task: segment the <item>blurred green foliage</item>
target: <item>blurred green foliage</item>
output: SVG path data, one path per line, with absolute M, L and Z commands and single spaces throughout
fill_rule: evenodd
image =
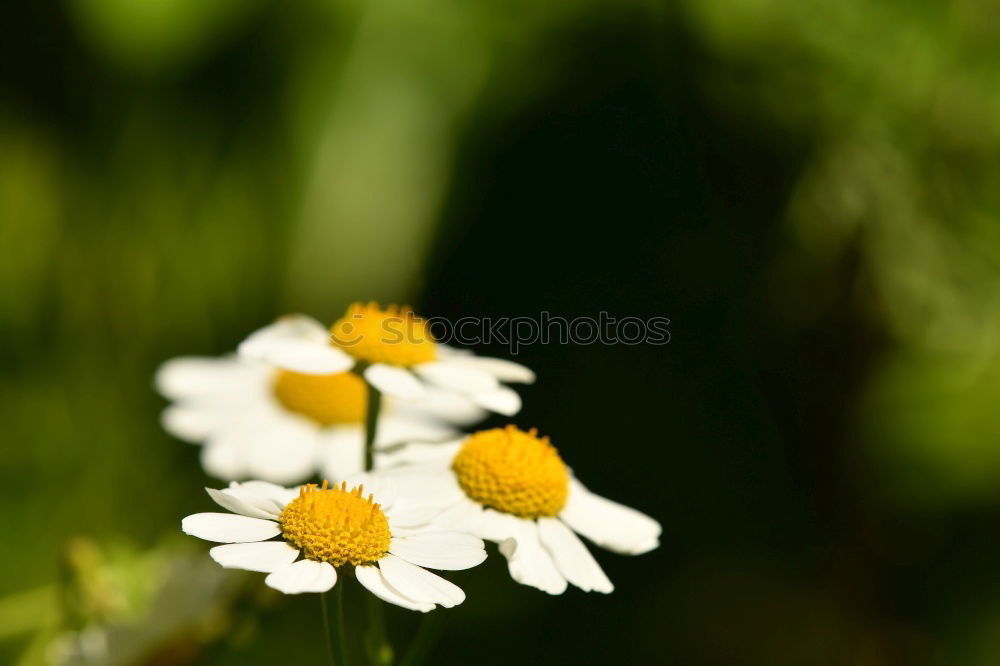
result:
M 809 136 L 809 159 L 788 202 L 783 252 L 775 262 L 768 294 L 780 315 L 800 324 L 820 319 L 844 287 L 834 278 L 848 261 L 860 264 L 848 287 L 851 300 L 885 335 L 883 367 L 861 402 L 857 434 L 863 447 L 885 463 L 885 473 L 901 499 L 922 502 L 996 500 L 1000 495 L 996 480 L 1000 467 L 1000 412 L 990 407 L 1000 398 L 994 379 L 1000 344 L 1000 192 L 1000 124 L 1000 20 L 995 3 L 975 0 L 951 3 L 878 3 L 862 8 L 852 4 L 749 2 L 691 3 L 693 24 L 726 64 L 713 66 L 706 77 L 708 91 L 731 108 L 750 108 L 798 134 Z

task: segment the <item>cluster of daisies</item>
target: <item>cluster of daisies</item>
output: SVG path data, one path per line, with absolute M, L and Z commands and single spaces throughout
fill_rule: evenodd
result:
M 487 558 L 483 540 L 497 542 L 514 581 L 557 595 L 572 584 L 586 591 L 611 592 L 614 587 L 578 535 L 619 554 L 641 554 L 658 546 L 661 526 L 649 516 L 595 494 L 577 480 L 548 438 L 514 425 L 464 434 L 491 412 L 511 417 L 521 409 L 520 396 L 506 384 L 534 382 L 534 373 L 518 363 L 475 355 L 434 341 L 422 320 L 405 308 L 355 304 L 330 328 L 302 315 L 288 316 L 251 334 L 232 355 L 218 358 L 186 357 L 167 361 L 157 373 L 157 389 L 172 402 L 162 415 L 163 426 L 177 437 L 201 445 L 201 461 L 207 473 L 231 483 L 223 489 L 208 489 L 209 496 L 227 512 L 197 513 L 181 521 L 185 533 L 216 543 L 209 555 L 222 566 L 266 573 L 265 584 L 287 594 L 329 591 L 341 576 L 353 576 L 374 595 L 398 606 L 424 612 L 461 603 L 466 598 L 462 589 L 430 571 L 471 569 Z

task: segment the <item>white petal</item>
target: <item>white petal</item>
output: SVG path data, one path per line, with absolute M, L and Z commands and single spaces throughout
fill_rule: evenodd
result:
M 482 538 L 484 538 L 473 529 L 479 523 L 478 519 L 482 513 L 482 506 L 467 498 L 445 507 L 434 516 L 427 528 L 420 531 L 450 531 L 466 533 Z
M 469 358 L 474 356 L 474 352 L 472 350 L 465 348 L 454 347 L 445 343 L 438 342 L 436 346 L 437 348 L 438 356 L 450 360 L 457 358 Z
M 418 497 L 413 500 L 407 498 L 399 499 L 385 512 L 391 527 L 395 533 L 399 532 L 399 528 L 414 528 L 426 525 L 442 512 L 445 507 L 432 503 L 421 502 Z
M 487 371 L 479 369 L 469 363 L 441 361 L 435 361 L 416 365 L 412 368 L 420 377 L 429 383 L 447 389 L 466 393 L 489 392 L 500 386 L 497 379 Z
M 404 595 L 387 581 L 378 567 L 369 565 L 355 567 L 356 577 L 361 584 L 376 596 L 384 601 L 412 610 L 427 612 L 436 608 L 433 603 L 417 601 Z
M 575 531 L 599 545 L 615 552 L 626 554 L 641 554 L 657 547 L 662 529 L 659 523 L 652 518 L 636 510 L 592 493 L 577 480 L 572 477 L 566 505 L 558 516 Z
M 582 541 L 564 524 L 558 519 L 544 517 L 537 520 L 540 539 L 544 547 L 550 553 L 559 572 L 571 583 L 585 591 L 612 592 L 614 587 Z
M 484 507 L 473 501 L 467 499 L 455 504 L 433 519 L 432 526 L 442 529 L 463 532 L 491 541 L 500 542 L 517 534 L 520 527 L 521 518 Z
M 345 479 L 348 490 L 359 486 L 363 487 L 363 494 L 367 497 L 370 493 L 373 497 L 373 501 L 378 503 L 385 509 L 392 507 L 397 500 L 398 492 L 398 483 L 390 477 L 370 472 L 358 472 Z
M 320 468 L 323 478 L 333 483 L 340 481 L 363 470 L 365 465 L 364 432 L 361 426 L 344 425 L 331 427 L 323 430 L 319 433 L 320 449 Z
M 240 483 L 236 482 L 230 483 L 230 490 L 238 490 L 242 492 L 251 492 L 268 499 L 272 500 L 281 509 L 296 497 L 298 496 L 298 487 L 292 488 L 288 488 L 269 482 L 258 480 L 252 480 Z
M 436 504 L 442 507 L 448 506 L 464 498 L 465 494 L 461 489 L 454 474 L 448 467 L 428 464 L 423 466 L 398 467 L 377 472 L 378 477 L 392 480 L 399 496 L 409 500 L 427 504 Z
M 272 370 L 268 369 L 266 376 L 249 379 L 247 384 L 218 394 L 206 395 L 187 401 L 182 401 L 167 408 L 161 414 L 161 424 L 166 431 L 183 440 L 195 443 L 201 443 L 213 436 L 234 428 L 249 418 L 256 419 L 262 411 L 266 411 L 275 401 L 270 391 Z
M 465 363 L 490 373 L 498 380 L 509 383 L 524 383 L 529 384 L 534 382 L 536 378 L 535 373 L 527 367 L 509 360 L 496 358 L 475 356 L 454 358 L 455 362 Z
M 216 503 L 234 513 L 246 516 L 268 520 L 278 518 L 281 509 L 268 500 L 256 501 L 257 497 L 249 493 L 241 493 L 237 490 L 226 489 L 220 490 L 205 488 L 208 493 Z
M 521 408 L 521 397 L 513 390 L 505 386 L 501 386 L 493 390 L 485 392 L 475 393 L 470 395 L 474 402 L 484 408 L 506 416 L 512 416 L 519 412 Z
M 328 591 L 336 584 L 337 578 L 336 570 L 329 563 L 303 559 L 276 570 L 265 578 L 265 584 L 286 594 L 296 594 L 312 592 L 320 593 Z
M 404 595 L 416 601 L 433 603 L 449 608 L 462 603 L 465 599 L 465 595 L 461 588 L 435 574 L 389 554 L 379 561 L 379 566 L 386 581 Z
M 172 435 L 182 440 L 194 443 L 202 443 L 218 426 L 218 420 L 215 412 L 209 408 L 180 405 L 173 405 L 166 408 L 161 414 L 160 421 L 163 428 Z
M 288 489 L 264 481 L 250 481 L 242 483 L 231 482 L 229 486 L 220 492 L 233 497 L 255 508 L 276 518 L 290 500 L 297 496 L 297 490 Z
M 402 368 L 381 363 L 375 363 L 367 368 L 364 372 L 364 376 L 369 383 L 384 394 L 405 399 L 417 398 L 423 395 L 425 390 L 420 381 L 408 371 Z
M 557 569 L 550 555 L 541 545 L 536 524 L 532 520 L 522 519 L 520 528 L 515 536 L 500 543 L 499 550 L 507 558 L 509 571 L 513 579 L 520 583 L 531 586 L 551 594 L 561 594 L 566 590 L 567 582 L 565 578 Z
M 390 544 L 389 552 L 413 564 L 440 570 L 461 570 L 474 567 L 485 560 L 486 554 L 482 540 L 472 535 L 456 532 L 424 532 L 408 536 L 393 538 Z
M 441 443 L 428 443 L 416 442 L 408 444 L 390 452 L 377 453 L 376 458 L 377 466 L 386 468 L 404 465 L 416 465 L 428 463 L 438 463 L 443 467 L 447 467 L 455 457 L 464 442 L 464 438 Z
M 205 470 L 214 476 L 231 480 L 249 476 L 255 478 L 285 484 L 297 483 L 313 476 L 317 466 L 319 450 L 318 427 L 307 419 L 276 408 L 273 404 L 261 401 L 254 405 L 252 410 L 229 415 L 229 421 L 204 443 L 211 451 L 205 450 L 202 460 Z
M 382 416 L 379 420 L 376 436 L 375 446 L 380 448 L 394 445 L 410 441 L 438 441 L 453 437 L 458 433 L 455 429 L 432 418 L 415 416 L 404 416 L 387 414 Z
M 273 419 L 262 419 L 253 430 L 245 429 L 241 432 L 226 433 L 228 437 L 239 437 L 244 447 L 248 472 L 251 477 L 281 484 L 291 484 L 303 481 L 313 476 L 318 465 L 320 449 L 319 432 L 317 426 L 303 419 L 289 415 Z
M 234 568 L 267 573 L 271 573 L 288 565 L 295 561 L 299 551 L 284 541 L 266 541 L 264 542 L 227 544 L 210 549 L 209 553 L 213 559 L 225 568 Z
M 330 344 L 328 331 L 313 319 L 300 315 L 293 315 L 282 318 L 270 325 L 256 331 L 240 344 L 239 353 L 241 357 L 255 360 L 293 371 L 311 374 L 328 374 L 346 371 L 354 366 L 354 358 Z
M 425 417 L 429 416 L 454 424 L 464 426 L 471 425 L 480 421 L 488 416 L 488 412 L 474 403 L 470 398 L 465 395 L 431 386 L 425 386 L 425 395 L 416 399 L 392 402 L 389 406 L 393 414 L 406 415 L 412 415 Z
M 260 380 L 268 371 L 264 368 L 241 360 L 234 356 L 214 357 L 192 357 L 173 358 L 161 365 L 156 374 L 155 383 L 158 391 L 167 398 L 183 400 L 218 397 L 241 391 L 242 387 Z
M 202 448 L 200 456 L 201 464 L 205 472 L 211 476 L 221 479 L 230 480 L 241 478 L 246 476 L 245 456 L 237 442 L 229 440 L 216 441 L 208 440 Z
M 279 534 L 281 530 L 277 522 L 244 516 L 224 513 L 200 513 L 185 517 L 182 522 L 182 529 L 185 533 L 205 540 L 226 543 L 241 543 L 267 540 Z

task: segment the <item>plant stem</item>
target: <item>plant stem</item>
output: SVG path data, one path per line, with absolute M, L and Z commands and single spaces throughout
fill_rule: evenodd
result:
M 389 666 L 393 663 L 394 655 L 392 647 L 388 640 L 385 626 L 384 609 L 381 600 L 373 595 L 368 595 L 368 623 L 367 648 L 370 661 L 374 666 Z M 373 470 L 374 447 L 381 404 L 381 391 L 366 381 L 368 389 L 368 399 L 365 426 L 365 470 Z
M 365 470 L 373 470 L 374 447 L 382 396 L 380 391 L 369 383 L 365 382 L 368 388 L 368 400 L 365 427 Z
M 441 619 L 443 614 L 439 611 L 424 614 L 419 627 L 409 647 L 400 662 L 398 666 L 419 666 L 425 663 L 442 631 Z
M 343 610 L 343 588 L 345 581 L 341 579 L 332 589 L 325 593 L 320 594 L 322 614 L 329 655 L 332 666 L 347 666 L 344 643 Z M 332 596 L 332 601 L 327 598 Z
M 386 633 L 383 602 L 373 595 L 367 595 L 368 609 L 368 625 L 367 646 L 370 663 L 374 666 L 392 666 L 394 659 L 394 652 Z

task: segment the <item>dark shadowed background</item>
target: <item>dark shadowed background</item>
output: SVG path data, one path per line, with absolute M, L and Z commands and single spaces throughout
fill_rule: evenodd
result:
M 208 0 L 7 2 L 0 11 L 0 502 L 6 522 L 0 565 L 0 662 L 28 666 L 57 660 L 69 640 L 111 640 L 120 664 L 268 664 L 323 660 L 319 606 L 314 597 L 284 597 L 208 561 L 207 546 L 179 534 L 180 517 L 209 509 L 196 449 L 163 433 L 151 375 L 164 359 L 183 354 L 221 354 L 277 315 L 301 310 L 330 323 L 354 300 L 405 302 L 434 317 L 668 317 L 671 340 L 665 346 L 527 344 L 515 356 L 539 374 L 515 423 L 547 433 L 591 489 L 651 514 L 665 526 L 662 547 L 635 559 L 593 550 L 618 589 L 608 597 L 571 590 L 559 598 L 513 584 L 493 546 L 486 566 L 453 577 L 470 595 L 464 606 L 441 613 L 445 627 L 432 663 L 457 664 L 983 665 L 997 664 L 1000 631 L 1000 7 L 989 0 L 930 3 L 721 0 L 594 3 Z M 413 614 L 390 608 L 391 633 L 402 647 L 416 627 Z M 508 347 L 494 342 L 475 351 L 510 358 Z

